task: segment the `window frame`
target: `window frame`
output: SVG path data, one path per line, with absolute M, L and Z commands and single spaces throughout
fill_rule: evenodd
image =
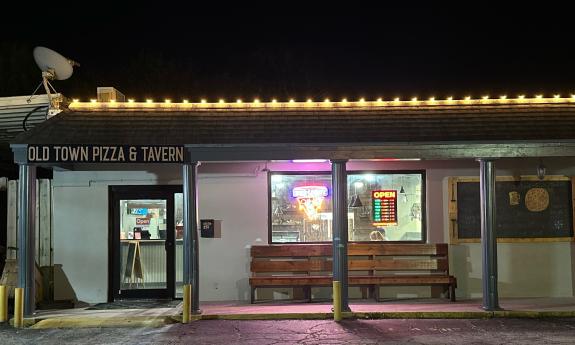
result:
M 421 216 L 422 236 L 421 240 L 413 241 L 350 241 L 347 243 L 353 243 L 388 244 L 420 244 L 427 243 L 427 219 L 426 190 L 426 170 L 418 169 L 416 170 L 348 170 L 346 173 L 346 182 L 349 175 L 366 174 L 398 175 L 403 174 L 417 174 L 421 175 Z M 331 176 L 331 171 L 323 171 L 269 171 L 267 175 L 268 213 L 268 244 L 278 245 L 285 244 L 293 245 L 318 244 L 322 244 L 331 243 L 331 241 L 299 242 L 273 242 L 272 237 L 272 211 L 271 180 L 273 175 L 290 175 L 294 176 L 301 175 L 326 175 Z M 349 190 L 349 185 L 347 189 Z

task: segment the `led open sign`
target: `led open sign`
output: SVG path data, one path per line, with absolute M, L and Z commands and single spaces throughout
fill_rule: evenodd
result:
M 375 226 L 380 226 L 397 225 L 397 190 L 372 190 L 373 224 Z

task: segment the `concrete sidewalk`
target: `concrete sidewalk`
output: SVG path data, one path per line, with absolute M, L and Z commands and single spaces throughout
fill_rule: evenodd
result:
M 381 302 L 369 301 L 358 301 L 350 303 L 351 312 L 344 313 L 344 318 L 371 319 L 399 318 L 403 319 L 418 318 L 432 318 L 436 319 L 449 318 L 505 318 L 575 317 L 575 298 L 518 298 L 514 299 L 501 299 L 500 304 L 503 310 L 492 312 L 481 310 L 481 300 L 476 299 L 453 302 L 437 299 L 394 300 Z M 104 327 L 142 326 L 155 327 L 167 324 L 181 322 L 181 304 L 176 307 L 168 308 L 99 310 L 77 309 L 39 311 L 35 317 L 26 321 L 33 328 Z M 257 304 L 244 304 L 237 302 L 206 302 L 200 304 L 201 314 L 192 316 L 192 320 L 269 320 L 292 319 L 332 319 L 331 303 L 302 303 L 292 302 Z

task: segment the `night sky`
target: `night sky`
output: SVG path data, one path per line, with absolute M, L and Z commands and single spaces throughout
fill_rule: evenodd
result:
M 97 86 L 115 86 L 128 97 L 198 101 L 202 98 L 235 100 L 270 99 L 342 98 L 357 99 L 429 97 L 501 95 L 575 93 L 575 29 L 570 10 L 557 7 L 550 9 L 544 6 L 505 9 L 478 3 L 477 8 L 395 6 L 354 11 L 348 15 L 303 15 L 281 15 L 281 10 L 255 15 L 184 12 L 173 8 L 161 13 L 134 13 L 128 10 L 93 12 L 80 10 L 68 13 L 65 20 L 53 20 L 46 26 L 39 24 L 39 18 L 31 15 L 28 19 L 33 24 L 6 31 L 0 43 L 0 96 L 29 95 L 42 79 L 33 59 L 32 48 L 38 45 L 46 46 L 82 64 L 70 79 L 53 83 L 57 90 L 71 98 L 94 99 Z

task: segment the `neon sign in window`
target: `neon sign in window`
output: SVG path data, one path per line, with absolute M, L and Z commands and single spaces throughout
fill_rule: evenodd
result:
M 292 196 L 298 200 L 299 210 L 305 212 L 306 216 L 310 219 L 316 219 L 321 208 L 324 199 L 328 194 L 328 188 L 325 186 L 302 186 L 298 187 L 294 187 L 292 191 Z
M 380 226 L 397 225 L 397 190 L 373 190 L 372 193 L 373 221 L 373 226 Z

